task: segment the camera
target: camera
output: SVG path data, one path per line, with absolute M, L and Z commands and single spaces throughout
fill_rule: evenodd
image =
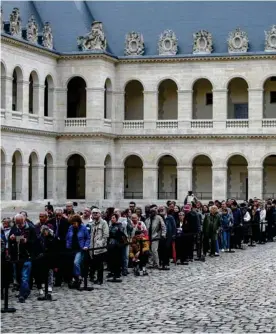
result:
M 16 242 L 18 243 L 25 238 L 23 237 L 25 236 L 16 236 Z

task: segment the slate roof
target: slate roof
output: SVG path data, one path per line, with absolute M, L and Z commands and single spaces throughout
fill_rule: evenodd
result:
M 124 56 L 124 49 L 125 35 L 132 30 L 142 33 L 144 37 L 145 47 L 144 57 L 158 56 L 157 45 L 160 34 L 167 29 L 174 30 L 178 39 L 178 55 L 187 55 L 192 54 L 193 40 L 193 33 L 203 29 L 209 31 L 213 37 L 213 55 L 228 53 L 227 39 L 229 32 L 238 27 L 247 32 L 249 39 L 249 53 L 262 53 L 264 49 L 265 36 L 263 31 L 270 30 L 271 25 L 276 24 L 276 1 L 253 2 L 245 1 L 153 1 L 2 1 L 3 15 L 4 21 L 9 21 L 9 16 L 15 6 L 19 8 L 22 22 L 22 27 L 26 27 L 29 17 L 33 14 L 39 26 L 39 31 L 42 32 L 43 23 L 49 21 L 52 28 L 55 50 L 61 53 L 74 53 L 79 52 L 77 44 L 77 37 L 89 33 L 91 24 L 95 20 L 102 21 L 108 44 L 107 52 L 119 57 Z

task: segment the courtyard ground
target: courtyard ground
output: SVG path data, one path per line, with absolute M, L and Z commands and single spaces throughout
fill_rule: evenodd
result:
M 82 292 L 70 290 L 66 287 L 53 289 L 57 301 L 51 302 L 39 302 L 36 298 L 37 291 L 33 290 L 31 295 L 25 304 L 18 304 L 13 294 L 11 305 L 17 308 L 16 314 L 2 314 L 2 332 L 22 332 L 35 333 L 50 332 L 77 333 L 92 332 L 96 333 L 115 332 L 155 332 L 218 332 L 222 333 L 233 332 L 245 333 L 276 332 L 276 290 L 275 286 L 276 278 L 276 243 L 269 243 L 230 254 L 223 253 L 219 258 L 208 258 L 205 263 L 194 262 L 188 266 L 179 266 L 171 265 L 171 270 L 166 272 L 151 270 L 149 277 L 134 277 L 132 273 L 119 284 L 105 283 L 91 292 Z

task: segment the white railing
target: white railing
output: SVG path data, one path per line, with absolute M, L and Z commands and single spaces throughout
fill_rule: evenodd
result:
M 262 127 L 276 127 L 276 119 L 263 119 L 262 122 Z
M 44 119 L 44 124 L 47 125 L 53 125 L 53 118 L 51 117 L 45 116 Z
M 12 111 L 12 119 L 18 120 L 22 120 L 22 112 L 16 111 Z
M 65 127 L 86 127 L 86 118 L 67 118 L 69 119 L 65 119 Z
M 38 123 L 39 121 L 39 116 L 37 115 L 29 114 L 28 117 L 29 117 L 29 121 L 34 123 Z
M 1 109 L 1 118 L 5 118 L 6 114 L 6 110 L 5 109 Z
M 238 119 L 240 120 L 227 120 L 226 123 L 226 128 L 248 128 L 249 126 L 249 122 L 248 120 L 244 120 Z
M 123 128 L 128 129 L 143 129 L 144 127 L 144 121 L 123 121 Z
M 174 120 L 170 121 L 172 120 L 158 120 L 156 123 L 156 128 L 159 129 L 177 128 L 178 128 L 178 121 Z
M 112 125 L 112 123 L 111 119 L 104 119 L 104 126 L 109 127 L 113 126 Z
M 212 120 L 208 121 L 210 120 L 192 120 L 191 123 L 191 128 L 213 128 L 213 122 Z

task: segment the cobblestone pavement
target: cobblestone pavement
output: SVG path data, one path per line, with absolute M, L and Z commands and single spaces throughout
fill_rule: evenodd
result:
M 17 308 L 17 312 L 13 314 L 2 314 L 2 332 L 58 332 L 77 333 L 92 332 L 96 333 L 115 332 L 213 332 L 219 332 L 223 333 L 232 332 L 257 332 L 276 332 L 276 290 L 275 286 L 276 278 L 276 243 L 269 243 L 244 250 L 238 250 L 233 254 L 223 254 L 218 258 L 208 258 L 205 263 L 194 262 L 188 266 L 179 266 L 171 265 L 171 270 L 163 272 L 152 270 L 148 277 L 134 277 L 131 273 L 121 284 L 107 283 L 90 292 L 81 292 L 64 288 L 57 288 L 53 291 L 57 301 L 51 302 L 40 302 L 36 300 L 37 291 L 33 290 L 31 295 L 25 304 L 19 304 L 13 296 L 10 303 Z

